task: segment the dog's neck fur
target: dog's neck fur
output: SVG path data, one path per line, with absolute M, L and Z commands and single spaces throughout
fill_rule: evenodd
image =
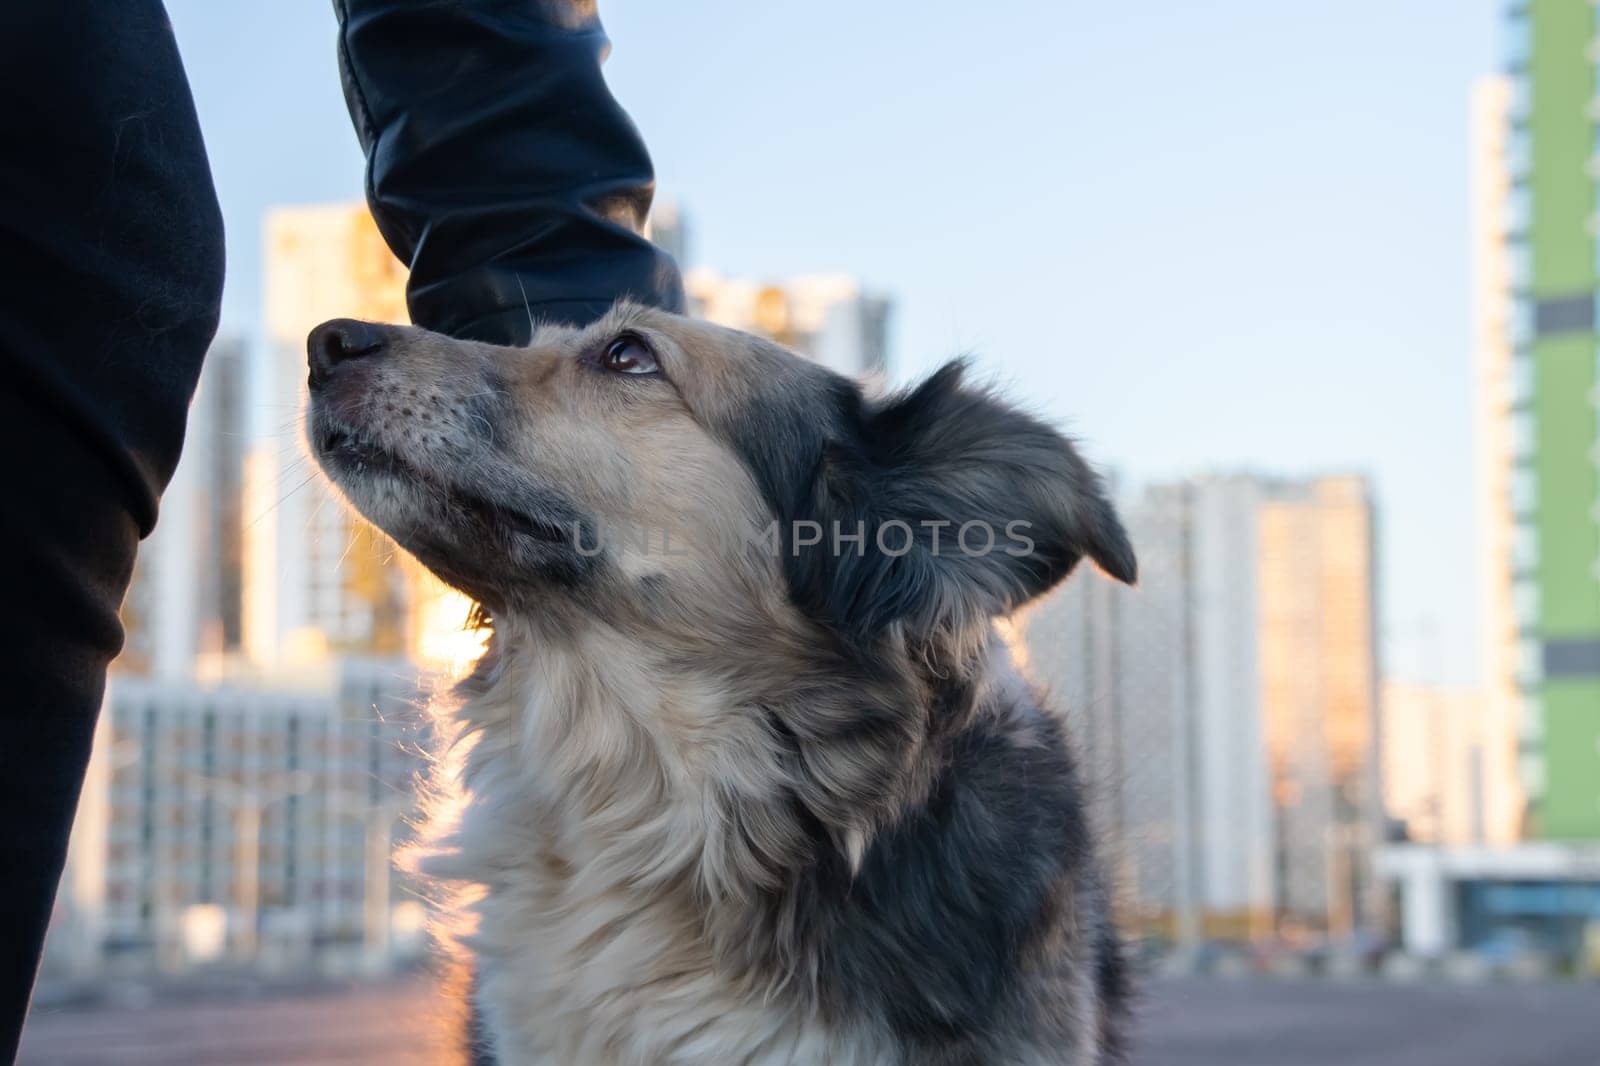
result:
M 458 823 L 432 840 L 421 867 L 430 876 L 483 885 L 476 934 L 466 938 L 482 969 L 484 1007 L 502 1041 L 527 1028 L 527 1047 L 501 1050 L 508 1060 L 523 1061 L 713 1061 L 676 1044 L 683 1024 L 661 1016 L 665 1003 L 700 1018 L 741 1017 L 727 1032 L 773 1041 L 772 1061 L 788 1061 L 796 1040 L 846 1040 L 824 1061 L 853 1062 L 854 1048 L 878 1045 L 860 1033 L 836 1034 L 819 1017 L 814 952 L 805 951 L 785 894 L 808 863 L 835 860 L 853 869 L 883 820 L 924 795 L 938 766 L 930 754 L 937 692 L 911 664 L 896 677 L 842 676 L 839 660 L 799 634 L 789 653 L 814 660 L 809 672 L 795 660 L 763 675 L 755 660 L 722 642 L 702 656 L 680 645 L 630 637 L 591 614 L 573 612 L 559 625 L 497 620 L 491 652 L 461 690 L 456 720 L 466 754 L 459 781 L 468 798 Z M 507 1010 L 543 1000 L 538 1019 L 495 1017 L 498 986 Z M 769 660 L 786 636 L 776 627 L 760 636 Z M 772 1013 L 771 1032 L 750 1020 L 751 1011 Z M 724 1060 L 760 1062 L 759 1048 Z M 892 1060 L 881 1046 L 861 1062 Z M 975 684 L 957 685 L 969 707 Z M 628 1055 L 585 1042 L 602 1038 Z M 817 722 L 833 722 L 836 734 L 819 733 Z M 899 767 L 898 780 L 884 778 L 885 765 Z

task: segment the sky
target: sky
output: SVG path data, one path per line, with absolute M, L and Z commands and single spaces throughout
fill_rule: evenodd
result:
M 1229 0 L 1111 4 L 1096 0 L 751 3 L 747 0 L 600 0 L 613 48 L 607 79 L 651 145 L 660 196 L 679 202 L 692 219 L 691 263 L 767 279 L 801 272 L 846 271 L 895 298 L 892 359 L 907 378 L 967 352 L 1018 397 L 1066 425 L 1091 458 L 1130 485 L 1197 472 L 1246 469 L 1288 475 L 1351 470 L 1372 476 L 1377 498 L 1383 671 L 1403 679 L 1474 681 L 1478 673 L 1468 222 L 1468 101 L 1471 82 L 1497 68 L 1497 0 Z M 224 330 L 257 336 L 260 310 L 260 217 L 269 205 L 359 199 L 363 165 L 340 94 L 329 0 L 167 0 L 197 100 L 229 233 Z

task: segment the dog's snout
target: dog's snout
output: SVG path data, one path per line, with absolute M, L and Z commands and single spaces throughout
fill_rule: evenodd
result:
M 350 319 L 335 319 L 318 326 L 308 335 L 307 344 L 309 374 L 308 383 L 311 388 L 317 388 L 326 382 L 344 365 L 354 360 L 380 354 L 386 346 L 386 334 L 381 326 Z

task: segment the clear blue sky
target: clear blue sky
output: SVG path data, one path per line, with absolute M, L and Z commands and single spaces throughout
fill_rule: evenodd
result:
M 896 296 L 895 359 L 910 374 L 965 350 L 1083 438 L 1092 457 L 1139 480 L 1215 468 L 1369 471 L 1379 488 L 1385 656 L 1392 675 L 1470 680 L 1477 675 L 1467 219 L 1468 90 L 1474 78 L 1496 67 L 1497 0 L 1213 0 L 1209 3 L 815 1 L 767 5 L 742 0 L 600 0 L 614 47 L 608 78 L 651 144 L 661 190 L 693 213 L 695 261 L 739 275 L 848 270 Z M 362 165 L 339 92 L 328 0 L 167 0 L 194 85 L 230 232 L 226 328 L 253 334 L 259 314 L 259 218 L 267 205 L 358 198 Z

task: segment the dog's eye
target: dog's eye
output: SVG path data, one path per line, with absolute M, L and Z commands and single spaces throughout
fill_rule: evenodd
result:
M 610 342 L 602 357 L 601 364 L 605 369 L 618 373 L 634 375 L 656 374 L 660 369 L 653 353 L 641 338 L 633 334 L 623 334 Z

